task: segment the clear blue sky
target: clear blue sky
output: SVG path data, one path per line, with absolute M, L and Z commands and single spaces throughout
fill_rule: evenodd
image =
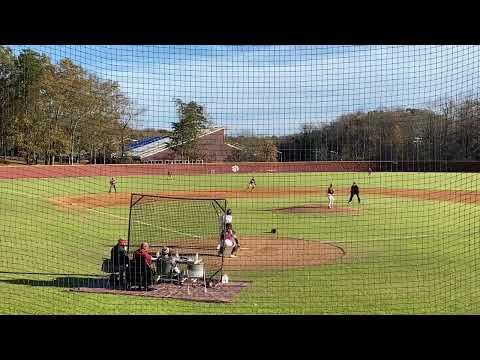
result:
M 476 96 L 480 83 L 480 46 L 231 46 L 51 46 L 37 46 L 11 46 L 16 52 L 27 47 L 48 55 L 55 63 L 66 56 L 100 77 L 118 80 L 124 92 L 145 112 L 138 120 L 137 127 L 169 128 L 172 121 L 176 120 L 174 98 L 180 98 L 186 101 L 196 101 L 205 106 L 214 124 L 225 126 L 230 134 L 246 131 L 260 135 L 283 135 L 297 131 L 302 124 L 329 122 L 344 113 L 394 107 L 436 107 L 446 99 Z

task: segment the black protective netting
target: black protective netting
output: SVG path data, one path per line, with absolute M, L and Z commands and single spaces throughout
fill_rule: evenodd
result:
M 228 313 L 318 314 L 479 313 L 479 295 L 480 123 L 480 45 L 279 46 L 135 45 L 0 45 L 0 313 L 52 314 L 63 313 L 223 314 Z M 129 239 L 128 257 L 143 241 L 153 245 L 152 255 L 165 245 L 185 256 L 198 253 L 207 260 L 209 273 L 215 271 L 220 260 L 230 281 L 242 282 L 225 305 L 174 298 L 127 296 L 109 288 L 108 258 L 119 238 Z M 215 257 L 220 229 L 219 218 L 227 205 L 231 210 L 231 223 L 241 247 L 236 257 Z M 82 294 L 68 290 L 79 288 L 110 294 Z M 349 202 L 354 181 L 359 188 L 359 194 Z
M 141 243 L 148 243 L 153 253 L 161 252 L 163 248 L 168 248 L 172 255 L 177 254 L 190 257 L 199 255 L 206 267 L 207 275 L 211 275 L 220 269 L 222 264 L 221 258 L 217 256 L 217 245 L 219 244 L 222 227 L 222 221 L 226 208 L 226 201 L 222 199 L 204 199 L 170 198 L 144 194 L 132 194 L 130 211 L 128 245 L 131 253 L 140 247 Z

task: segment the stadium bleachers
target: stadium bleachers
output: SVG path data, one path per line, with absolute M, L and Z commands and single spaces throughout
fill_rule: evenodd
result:
M 156 140 L 147 142 L 142 145 L 138 146 L 133 149 L 130 149 L 130 153 L 134 156 L 137 156 L 141 158 L 151 155 L 165 148 L 168 144 L 171 139 L 169 137 L 165 137 L 163 138 L 157 137 Z
M 137 141 L 129 145 L 128 147 L 130 150 L 138 148 L 146 145 L 157 141 L 163 139 L 160 137 L 148 137 Z

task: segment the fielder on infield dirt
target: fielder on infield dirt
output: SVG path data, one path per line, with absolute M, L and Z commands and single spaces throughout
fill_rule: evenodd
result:
M 251 178 L 253 179 L 251 179 L 247 188 L 247 190 L 252 191 L 256 188 L 256 182 L 254 177 Z
M 113 187 L 114 190 L 116 194 L 116 190 L 117 180 L 115 177 L 112 177 L 109 182 L 110 184 L 109 192 L 110 194 Z
M 333 184 L 330 184 L 330 185 L 327 190 L 327 195 L 329 202 L 328 207 L 331 209 L 333 207 L 334 199 L 335 189 L 333 188 Z
M 359 191 L 359 187 L 358 186 L 354 181 L 351 187 L 351 190 L 350 197 L 348 201 L 348 205 L 349 204 L 351 203 L 354 196 L 355 195 L 356 195 L 358 199 L 358 203 L 360 203 Z

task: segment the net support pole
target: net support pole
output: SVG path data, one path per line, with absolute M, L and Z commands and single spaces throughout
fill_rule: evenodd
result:
M 130 241 L 131 225 L 131 221 L 133 202 L 133 195 L 132 193 L 130 198 L 129 217 L 128 226 L 127 245 L 127 255 L 130 254 Z

